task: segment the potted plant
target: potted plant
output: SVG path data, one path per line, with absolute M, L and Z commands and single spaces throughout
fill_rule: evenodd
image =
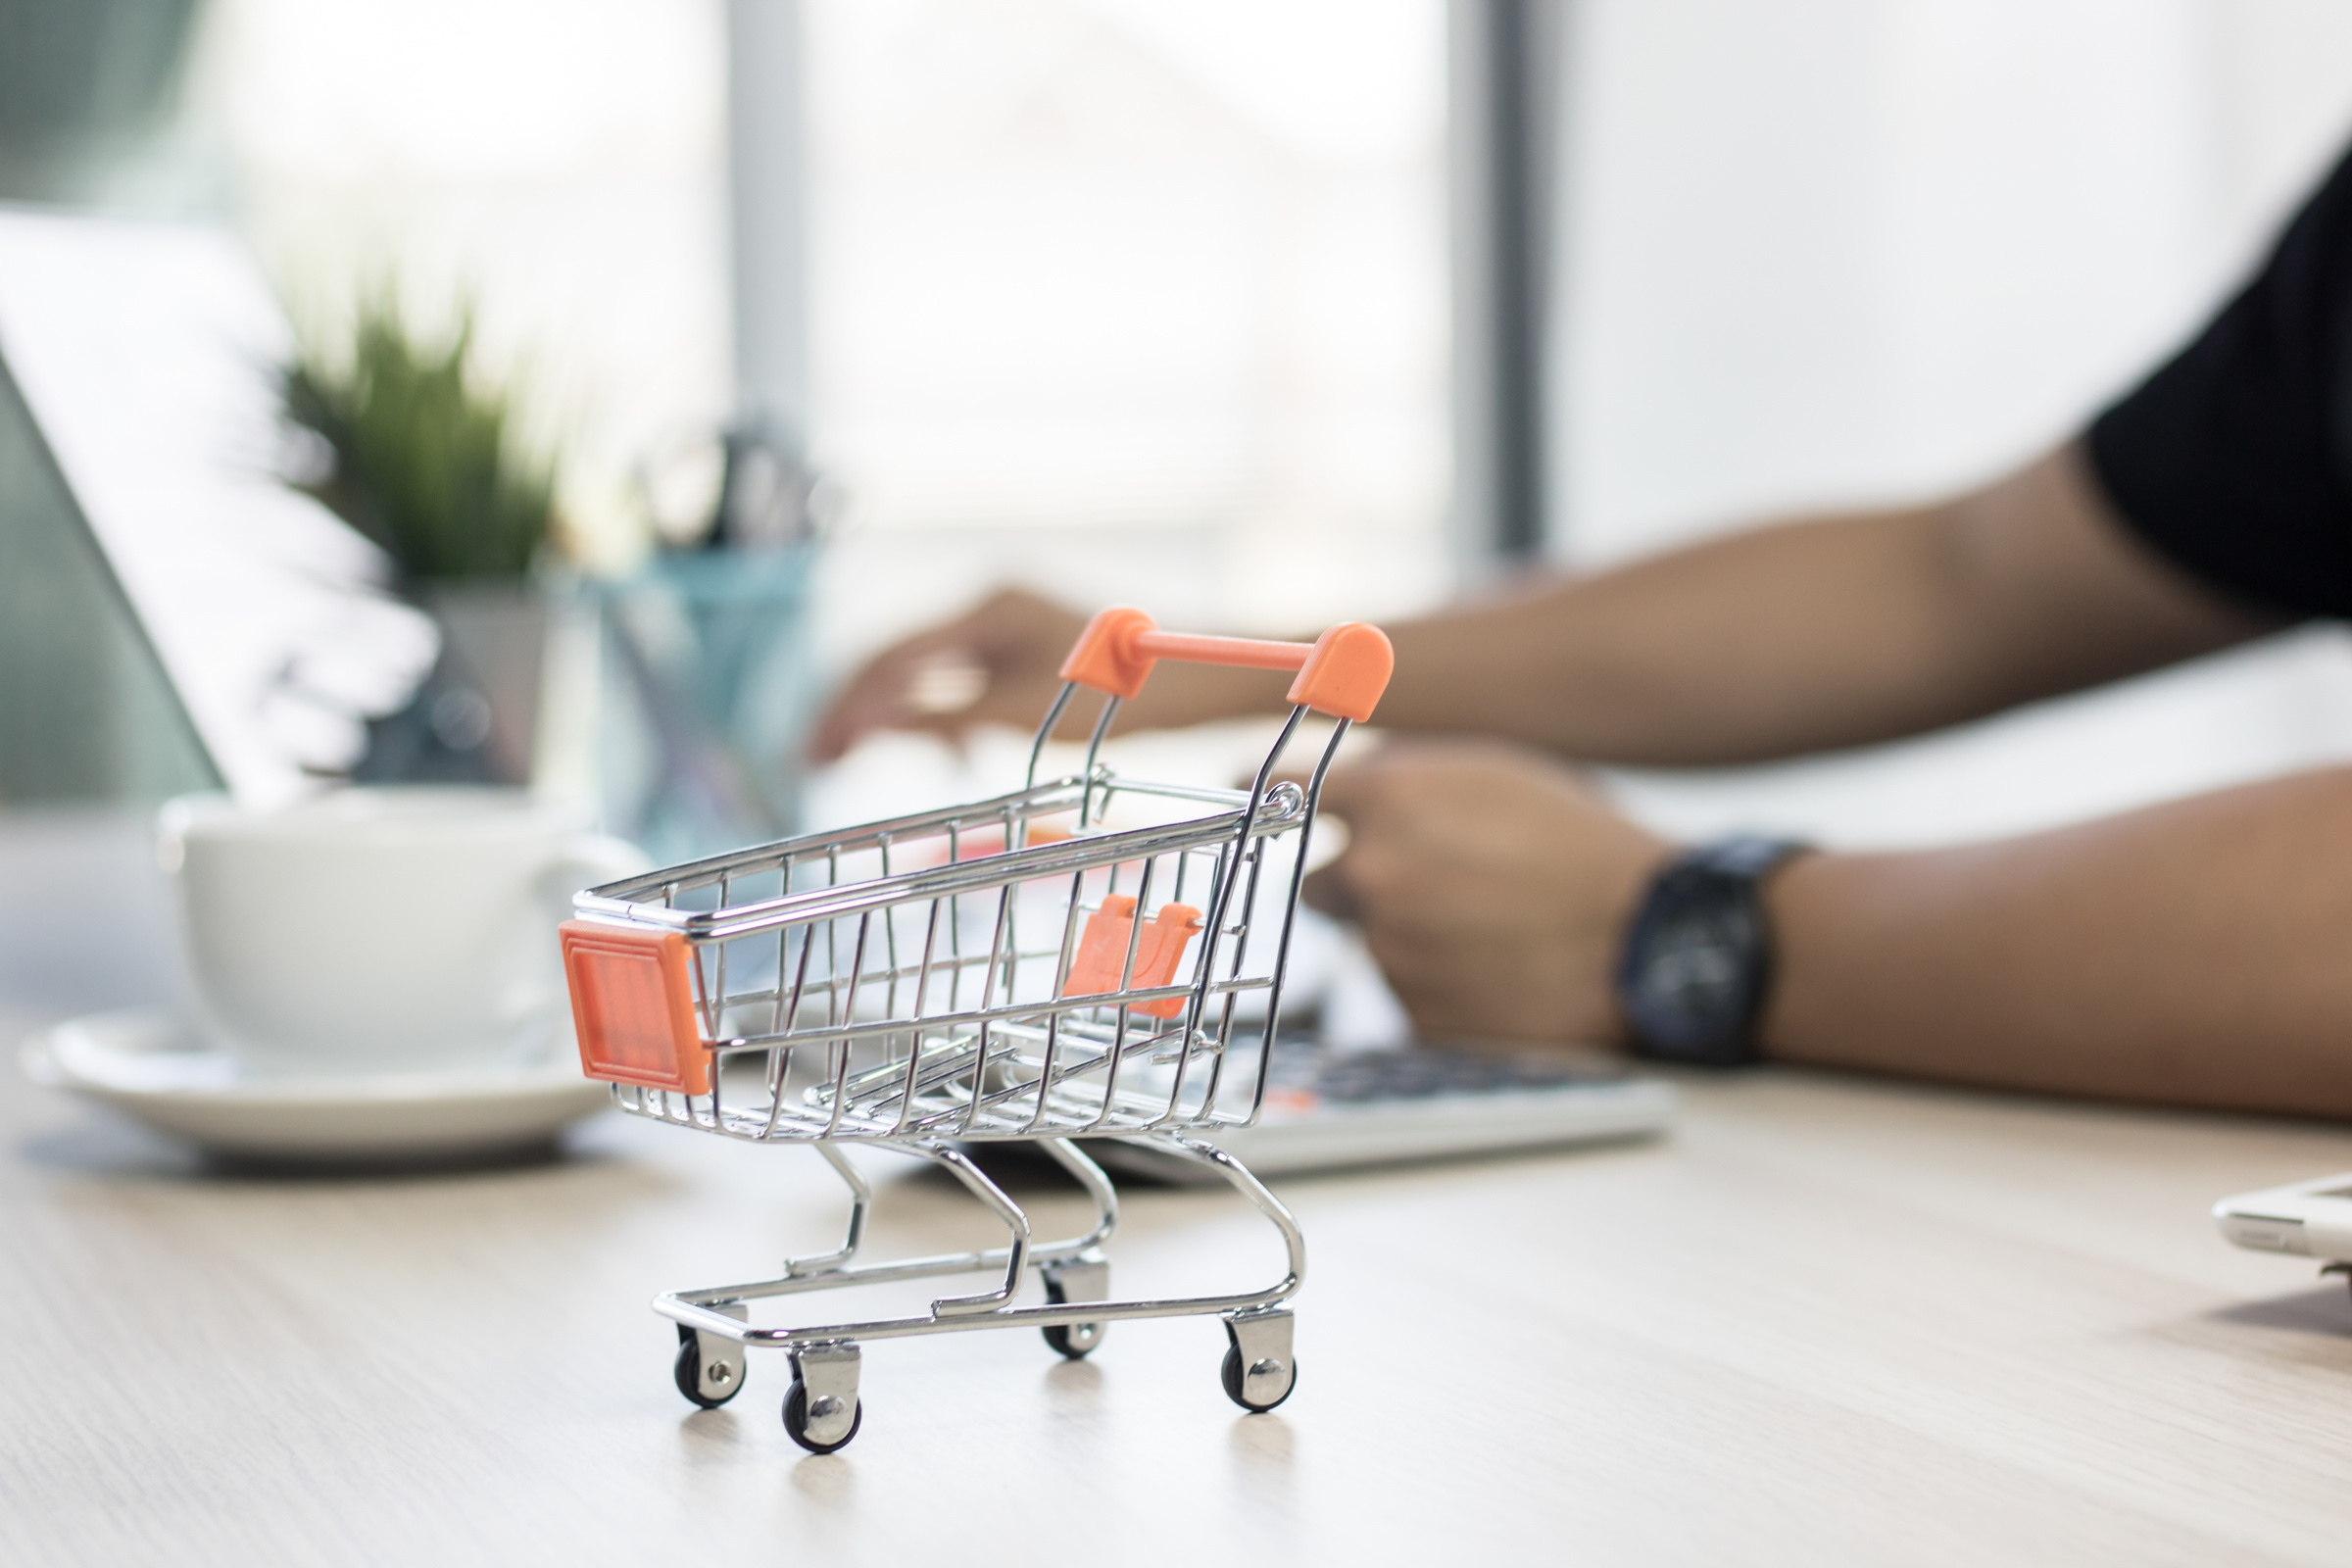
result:
M 311 341 L 281 374 L 282 405 L 293 425 L 311 433 L 314 457 L 299 482 L 386 553 L 402 591 L 437 621 L 444 639 L 439 663 L 407 709 L 370 724 L 369 748 L 353 774 L 362 781 L 526 782 L 530 776 L 546 615 L 529 576 L 546 550 L 556 522 L 553 463 L 516 442 L 510 394 L 485 383 L 475 368 L 470 311 L 445 343 L 420 342 L 388 288 L 361 304 L 344 354 Z

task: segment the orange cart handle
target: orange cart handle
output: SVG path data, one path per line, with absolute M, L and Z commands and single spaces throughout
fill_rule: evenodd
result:
M 1389 637 L 1373 624 L 1350 622 L 1333 626 L 1311 644 L 1173 633 L 1159 630 L 1152 616 L 1137 608 L 1109 608 L 1095 614 L 1059 670 L 1061 678 L 1124 700 L 1136 698 L 1159 659 L 1298 672 L 1288 693 L 1290 703 L 1354 721 L 1368 720 L 1386 689 L 1395 659 Z

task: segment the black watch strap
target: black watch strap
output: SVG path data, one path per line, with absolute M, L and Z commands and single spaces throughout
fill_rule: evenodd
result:
M 1756 1025 L 1771 983 L 1773 949 L 1760 888 L 1766 876 L 1809 846 L 1788 839 L 1742 835 L 1692 848 L 1669 863 L 1654 878 L 1629 925 L 1617 975 L 1618 1000 L 1632 1031 L 1634 1054 L 1652 1059 L 1708 1066 L 1743 1065 L 1759 1058 Z

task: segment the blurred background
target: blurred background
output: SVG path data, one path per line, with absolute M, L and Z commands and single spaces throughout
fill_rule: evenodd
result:
M 0 0 L 0 820 L 132 819 L 169 793 L 221 784 L 260 800 L 342 777 L 531 781 L 663 855 L 864 808 L 891 780 L 960 789 L 978 762 L 888 739 L 813 781 L 797 762 L 800 728 L 832 680 L 880 644 L 1008 580 L 1202 629 L 1297 633 L 1340 617 L 1399 618 L 1533 563 L 1599 564 L 1795 508 L 1888 502 L 1965 484 L 2064 436 L 2199 323 L 2352 130 L 2352 10 L 2318 0 Z M 1777 827 L 1842 844 L 1917 843 L 2011 830 L 2352 753 L 2352 643 L 2310 628 L 2190 667 L 1909 745 L 1770 768 L 1612 779 L 1631 808 L 1672 830 Z M 516 543 L 495 561 L 435 556 L 429 535 L 443 514 L 501 517 Z M 456 476 L 421 498 L 395 481 L 425 466 Z

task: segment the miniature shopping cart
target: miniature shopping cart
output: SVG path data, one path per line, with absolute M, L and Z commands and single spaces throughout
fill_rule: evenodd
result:
M 1217 1313 L 1228 1331 L 1224 1391 L 1251 1412 L 1280 1404 L 1297 1381 L 1288 1300 L 1302 1283 L 1304 1241 L 1291 1212 L 1240 1162 L 1198 1134 L 1251 1125 L 1265 1097 L 1286 957 L 1317 796 L 1342 737 L 1375 709 L 1393 664 L 1388 639 L 1371 625 L 1341 624 L 1310 645 L 1167 634 L 1134 609 L 1097 614 L 1060 671 L 1065 683 L 1036 735 L 1026 788 L 984 802 L 760 846 L 630 878 L 580 894 L 561 934 L 584 1068 L 629 1112 L 742 1141 L 813 1144 L 850 1189 L 849 1232 L 837 1251 L 787 1261 L 779 1278 L 661 1295 L 653 1306 L 678 1325 L 677 1387 L 690 1401 L 715 1407 L 742 1389 L 746 1348 L 784 1348 L 794 1374 L 782 1415 L 792 1439 L 816 1453 L 840 1448 L 858 1431 L 861 1342 L 982 1328 L 1033 1326 L 1064 1356 L 1085 1356 L 1114 1319 Z M 1118 1221 L 1114 1187 L 1074 1138 L 1139 1140 L 1220 1173 L 1281 1232 L 1289 1261 L 1282 1280 L 1256 1293 L 1114 1300 L 1102 1248 Z M 1136 782 L 1096 760 L 1121 700 L 1134 698 L 1159 658 L 1295 670 L 1289 718 L 1247 792 Z M 842 1145 L 880 1144 L 944 1166 L 1009 1229 L 1005 1247 L 886 1262 L 857 1261 L 872 1193 Z M 850 1286 L 1001 1270 L 995 1289 L 935 1299 L 922 1314 L 792 1328 L 752 1326 L 752 1300 Z M 1096 1220 L 1083 1236 L 1039 1244 L 1023 1209 L 958 1146 L 1004 1140 L 1036 1141 L 1092 1198 Z M 1082 686 L 1104 696 L 1080 774 L 1038 782 L 1046 742 Z M 1311 710 L 1333 721 L 1306 785 L 1276 778 L 1277 763 Z M 1014 1304 L 1029 1269 L 1042 1276 L 1043 1304 Z

